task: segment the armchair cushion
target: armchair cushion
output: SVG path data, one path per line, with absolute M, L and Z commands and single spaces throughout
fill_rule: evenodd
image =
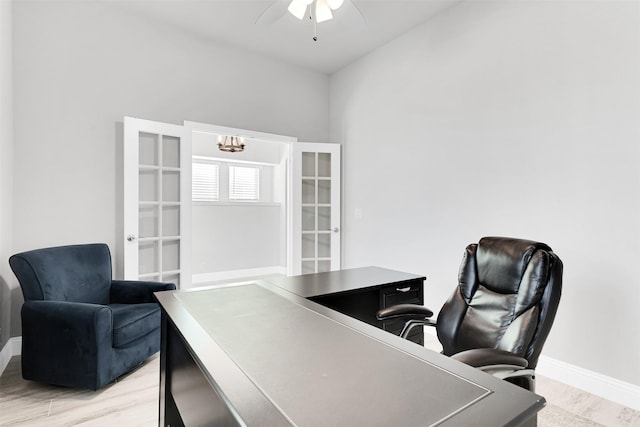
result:
M 157 303 L 142 303 L 140 304 L 113 304 L 109 306 L 112 312 L 113 326 L 113 347 L 117 348 L 124 347 L 130 343 L 158 329 L 160 325 L 160 309 Z

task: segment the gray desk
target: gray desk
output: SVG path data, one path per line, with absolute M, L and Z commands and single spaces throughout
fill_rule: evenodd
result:
M 155 294 L 163 309 L 161 363 L 160 426 L 332 426 L 467 426 L 536 425 L 536 412 L 544 406 L 543 398 L 364 323 L 300 297 L 271 284 L 263 282 L 189 291 L 164 292 Z
M 383 321 L 377 320 L 376 314 L 379 309 L 402 303 L 424 304 L 424 282 L 426 277 L 377 267 L 363 267 L 358 268 L 296 276 L 268 278 L 266 282 L 354 318 L 395 334 L 399 335 L 404 325 L 402 319 L 394 319 Z M 422 345 L 424 344 L 423 326 L 413 327 L 407 339 Z

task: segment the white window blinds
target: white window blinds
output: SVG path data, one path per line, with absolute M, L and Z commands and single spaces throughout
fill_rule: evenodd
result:
M 260 176 L 260 169 L 256 167 L 229 166 L 229 199 L 232 200 L 258 201 L 260 198 L 259 190 Z
M 216 164 L 196 162 L 192 162 L 192 201 L 219 201 L 219 166 Z

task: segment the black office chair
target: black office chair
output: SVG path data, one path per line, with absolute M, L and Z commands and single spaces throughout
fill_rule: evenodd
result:
M 401 336 L 406 338 L 412 328 L 418 325 L 435 326 L 438 338 L 443 347 L 442 353 L 532 391 L 535 387 L 535 369 L 538 359 L 555 317 L 561 294 L 563 264 L 550 247 L 543 243 L 520 239 L 496 237 L 484 237 L 476 244 L 470 244 L 467 248 L 459 272 L 459 286 L 441 309 L 436 322 L 431 319 L 433 312 L 426 307 L 410 304 L 402 304 L 382 309 L 376 314 L 379 320 L 402 318 L 407 319 Z

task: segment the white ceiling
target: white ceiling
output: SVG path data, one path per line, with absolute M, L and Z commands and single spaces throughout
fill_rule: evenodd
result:
M 318 41 L 313 42 L 314 24 L 309 19 L 299 20 L 287 12 L 288 0 L 130 0 L 122 2 L 114 0 L 113 5 L 126 8 L 129 12 L 154 19 L 208 41 L 227 44 L 237 48 L 245 49 L 328 74 L 336 71 L 360 57 L 422 23 L 461 0 L 346 0 L 341 8 L 334 12 L 334 19 L 317 25 Z

